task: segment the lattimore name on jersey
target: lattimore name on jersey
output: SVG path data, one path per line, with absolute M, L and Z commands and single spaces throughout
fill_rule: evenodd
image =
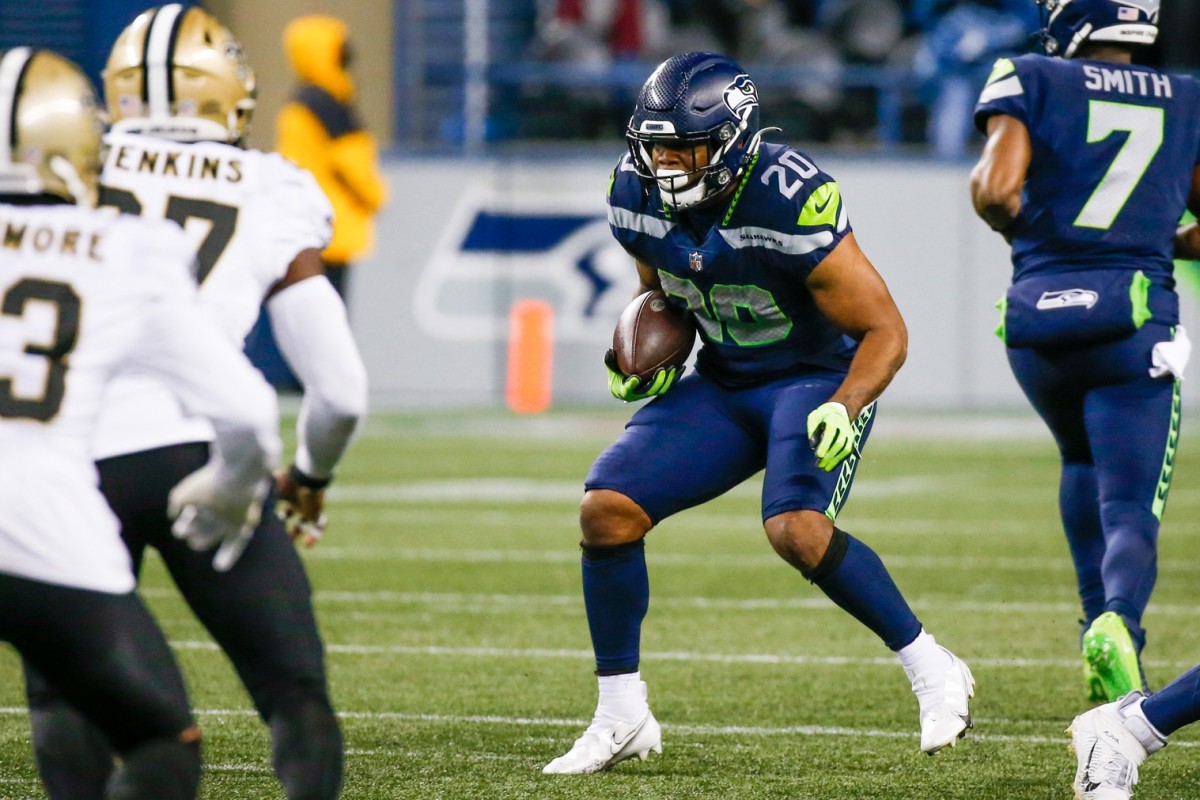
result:
M 0 245 L 3 250 L 19 252 L 23 255 L 76 256 L 98 261 L 100 257 L 98 253 L 101 245 L 101 232 L 87 231 L 77 228 L 63 228 L 32 223 L 26 219 L 16 220 L 0 215 L 0 230 L 2 234 Z

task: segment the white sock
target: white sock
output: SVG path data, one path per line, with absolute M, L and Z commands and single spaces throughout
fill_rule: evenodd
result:
M 897 651 L 897 656 L 906 673 L 910 678 L 931 671 L 948 669 L 951 664 L 951 659 L 947 652 L 938 645 L 934 637 L 923 630 L 913 642 Z
M 635 721 L 641 718 L 648 708 L 645 686 L 639 672 L 598 676 L 599 694 L 598 711 L 602 710 L 607 714 L 621 720 Z

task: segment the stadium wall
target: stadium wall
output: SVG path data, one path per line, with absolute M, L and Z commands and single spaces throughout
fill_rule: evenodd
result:
M 523 298 L 544 298 L 555 308 L 554 402 L 562 406 L 611 402 L 601 361 L 618 315 L 635 290 L 637 277 L 630 258 L 612 241 L 605 219 L 604 197 L 612 160 L 418 160 L 387 162 L 394 198 L 379 220 L 377 249 L 356 271 L 352 296 L 352 320 L 371 375 L 375 404 L 382 407 L 503 405 L 509 308 Z M 893 407 L 951 409 L 1026 408 L 1025 401 L 1008 368 L 1002 345 L 993 333 L 998 320 L 995 304 L 1007 285 L 1010 270 L 1006 245 L 972 213 L 967 188 L 969 165 L 880 159 L 843 160 L 822 158 L 821 166 L 839 179 L 858 240 L 887 281 L 910 329 L 909 356 L 885 398 Z M 1184 321 L 1195 318 L 1195 303 L 1185 300 Z

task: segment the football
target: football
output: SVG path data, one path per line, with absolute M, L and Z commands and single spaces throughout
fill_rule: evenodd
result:
M 650 381 L 659 368 L 682 367 L 691 353 L 696 335 L 695 325 L 689 313 L 671 306 L 662 290 L 653 290 L 637 296 L 621 314 L 613 336 L 613 346 L 619 370 L 627 376 L 637 376 L 643 385 Z

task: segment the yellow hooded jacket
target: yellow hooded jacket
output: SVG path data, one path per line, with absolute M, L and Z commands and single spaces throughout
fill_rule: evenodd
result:
M 334 211 L 333 238 L 322 257 L 329 263 L 347 263 L 368 252 L 373 244 L 372 216 L 386 202 L 387 188 L 379 173 L 376 141 L 363 127 L 351 105 L 356 89 L 341 60 L 348 33 L 346 24 L 335 18 L 316 14 L 295 19 L 285 29 L 283 38 L 286 54 L 301 83 L 295 94 L 277 116 L 277 150 L 283 156 L 311 172 L 331 202 Z

